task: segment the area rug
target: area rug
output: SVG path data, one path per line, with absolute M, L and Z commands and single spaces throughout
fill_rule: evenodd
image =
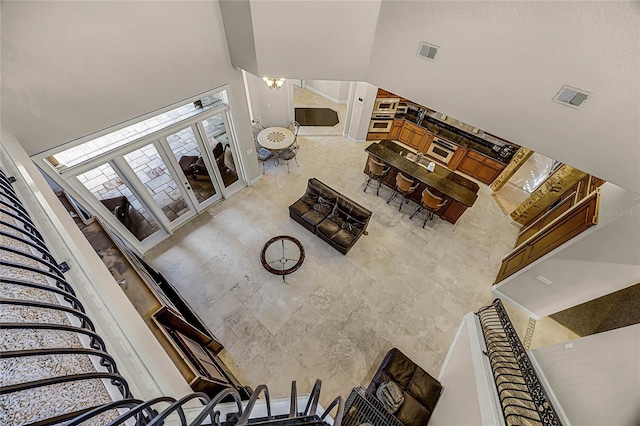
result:
M 295 108 L 295 120 L 302 126 L 333 126 L 338 125 L 339 121 L 337 112 L 329 108 Z

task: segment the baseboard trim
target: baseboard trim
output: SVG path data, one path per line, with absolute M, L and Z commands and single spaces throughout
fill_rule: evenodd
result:
M 306 85 L 305 89 L 309 90 L 318 95 L 334 103 L 339 104 L 347 104 L 347 102 L 345 99 L 344 101 L 338 100 L 310 86 Z

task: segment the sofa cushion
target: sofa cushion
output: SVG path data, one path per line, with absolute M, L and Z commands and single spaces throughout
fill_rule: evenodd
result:
M 412 361 L 396 348 L 392 348 L 386 355 L 368 388 L 366 392 L 374 396 L 379 385 L 387 381 L 394 381 L 402 388 L 405 401 L 395 414 L 398 419 L 407 426 L 420 426 L 426 424 L 433 411 L 442 391 L 442 387 L 440 383 Z
M 404 402 L 399 408 L 395 415 L 405 426 L 425 426 L 428 422 L 432 412 L 426 408 L 408 393 L 404 391 Z
M 318 225 L 317 229 L 317 233 L 320 233 L 338 245 L 344 247 L 348 247 L 353 241 L 357 236 L 345 229 L 341 228 L 342 227 L 331 219 L 327 218 Z
M 406 391 L 411 394 L 414 398 L 432 412 L 440 395 L 443 386 L 435 379 L 418 367 L 416 368 L 412 378 L 406 388 Z
M 297 216 L 301 217 L 307 212 L 311 209 L 311 206 L 300 199 L 290 206 L 289 209 L 294 212 Z
M 339 197 L 336 204 L 337 208 L 342 216 L 348 221 L 355 224 L 355 223 L 360 222 L 363 226 L 371 214 L 370 212 L 348 200 L 343 197 Z

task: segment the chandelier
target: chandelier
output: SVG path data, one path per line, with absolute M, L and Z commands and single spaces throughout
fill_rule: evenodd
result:
M 263 80 L 266 84 L 269 89 L 273 89 L 274 88 L 279 89 L 283 86 L 286 79 L 284 78 L 277 78 L 263 77 Z

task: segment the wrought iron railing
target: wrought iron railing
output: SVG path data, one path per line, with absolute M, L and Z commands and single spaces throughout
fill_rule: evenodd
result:
M 64 269 L 55 260 L 11 185 L 13 180 L 0 171 L 0 332 L 0 368 L 3 372 L 0 388 L 0 424 L 42 426 L 58 424 L 73 426 L 85 423 L 114 425 L 131 424 L 153 426 L 162 425 L 169 416 L 177 417 L 181 426 L 194 426 L 206 424 L 243 426 L 251 424 L 280 425 L 326 425 L 327 415 L 335 408 L 334 426 L 340 426 L 344 408 L 343 397 L 337 397 L 322 414 L 317 413 L 321 384 L 320 379 L 316 382 L 303 411 L 298 411 L 296 384 L 292 383 L 291 406 L 288 414 L 272 415 L 268 388 L 259 385 L 244 408 L 239 391 L 229 387 L 212 398 L 203 393 L 192 393 L 178 400 L 166 396 L 144 401 L 133 397 L 126 379 L 120 375 L 115 361 L 107 352 L 105 342 L 96 332 L 94 324 L 63 274 Z M 92 399 L 91 390 L 83 387 L 87 381 L 96 381 L 114 386 L 120 394 L 120 399 L 113 401 L 111 396 L 106 400 Z M 62 362 L 56 363 L 56 357 L 84 357 L 90 362 L 82 364 L 85 368 L 74 371 Z M 261 393 L 265 395 L 267 418 L 252 418 L 252 412 Z M 220 405 L 223 399 L 235 401 L 235 410 L 223 420 L 220 414 Z M 194 420 L 187 420 L 185 404 L 192 405 L 194 400 L 200 401 L 204 407 L 196 411 Z M 88 397 L 77 405 L 63 390 Z M 38 401 L 30 400 L 33 392 L 40 392 Z M 74 389 L 55 387 L 72 383 Z M 45 333 L 54 333 L 58 338 L 48 339 Z M 74 337 L 70 339 L 60 339 L 61 334 Z M 96 360 L 101 368 L 97 368 L 89 360 Z M 57 407 L 56 411 L 47 411 L 49 407 Z M 40 377 L 34 377 L 34 372 L 42 373 Z M 158 406 L 170 404 L 160 411 Z M 53 406 L 44 404 L 53 401 Z M 26 377 L 24 381 L 15 378 Z M 24 309 L 17 312 L 12 309 Z M 20 368 L 27 371 L 15 371 Z
M 487 349 L 485 353 L 488 357 L 495 382 L 505 421 L 507 425 L 538 425 L 549 426 L 561 425 L 559 418 L 548 398 L 525 350 L 500 300 L 496 299 L 491 305 L 483 307 L 476 312 L 480 322 Z

